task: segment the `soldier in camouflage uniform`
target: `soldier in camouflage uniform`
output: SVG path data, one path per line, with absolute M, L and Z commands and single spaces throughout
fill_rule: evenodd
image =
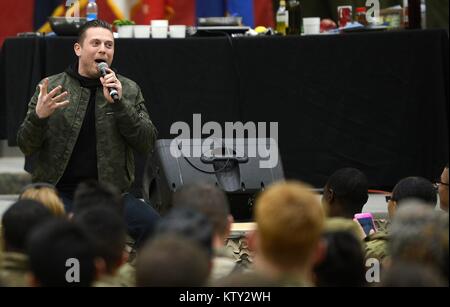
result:
M 121 287 L 128 286 L 128 282 L 122 279 L 118 273 L 119 269 L 126 261 L 126 257 L 124 252 L 126 237 L 126 230 L 123 218 L 115 211 L 109 208 L 99 207 L 96 207 L 86 210 L 78 215 L 74 216 L 73 222 L 81 228 L 86 233 L 93 243 L 96 255 L 103 265 L 98 267 L 97 279 L 93 286 L 98 287 Z
M 433 208 L 436 206 L 437 198 L 435 187 L 427 179 L 418 177 L 410 177 L 401 180 L 393 189 L 392 196 L 388 203 L 388 209 L 390 220 L 394 219 L 399 206 L 409 199 L 417 199 L 422 201 L 426 204 Z M 390 223 L 385 222 L 378 225 L 380 229 L 375 233 L 370 235 L 365 238 L 366 244 L 366 258 L 375 258 L 382 262 L 389 256 L 388 244 L 390 240 Z
M 213 230 L 213 251 L 214 255 L 212 260 L 213 264 L 210 279 L 215 280 L 228 275 L 240 269 L 241 258 L 237 259 L 234 257 L 234 253 L 224 246 L 225 242 L 229 236 L 233 218 L 231 214 L 228 201 L 224 192 L 213 185 L 205 184 L 195 184 L 184 186 L 175 193 L 173 199 L 173 204 L 174 208 L 189 208 L 203 213 L 211 223 Z
M 4 243 L 4 250 L 0 255 L 0 278 L 5 286 L 24 287 L 29 286 L 28 282 L 29 264 L 28 257 L 25 253 L 25 243 L 32 231 L 45 221 L 51 218 L 52 214 L 48 209 L 38 202 L 31 200 L 20 200 L 11 206 L 4 214 L 2 218 L 2 231 Z

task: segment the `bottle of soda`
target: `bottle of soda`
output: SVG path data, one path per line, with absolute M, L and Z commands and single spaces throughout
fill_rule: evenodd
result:
M 288 35 L 300 35 L 302 31 L 302 12 L 301 5 L 299 0 L 287 0 L 286 2 L 287 6 L 286 6 L 288 14 L 288 26 L 287 31 L 286 31 Z
M 86 13 L 87 21 L 96 20 L 98 17 L 98 8 L 95 0 L 89 0 L 89 2 L 86 9 Z
M 276 15 L 276 31 L 282 35 L 286 35 L 286 29 L 288 26 L 288 13 L 286 9 L 286 1 L 284 0 L 280 0 L 279 8 Z

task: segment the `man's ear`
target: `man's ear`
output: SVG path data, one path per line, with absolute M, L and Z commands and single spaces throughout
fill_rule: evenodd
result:
M 79 57 L 81 56 L 81 51 L 82 47 L 81 46 L 77 41 L 74 45 L 74 50 L 75 54 Z
M 107 268 L 106 263 L 102 258 L 98 257 L 96 257 L 94 263 L 96 270 L 96 280 L 100 279 L 102 276 L 107 274 Z
M 389 200 L 388 205 L 388 213 L 391 220 L 394 216 L 397 210 L 397 202 L 392 200 L 393 199 Z
M 333 189 L 326 188 L 328 189 L 328 191 L 326 199 L 327 203 L 330 204 L 335 201 L 335 193 Z
M 129 253 L 124 250 L 122 253 L 122 256 L 120 260 L 119 259 L 118 267 L 120 267 L 124 265 L 128 261 L 129 257 Z
M 315 249 L 313 256 L 313 262 L 314 266 L 315 266 L 323 262 L 326 256 L 327 252 L 327 245 L 326 241 L 322 238 L 321 238 Z

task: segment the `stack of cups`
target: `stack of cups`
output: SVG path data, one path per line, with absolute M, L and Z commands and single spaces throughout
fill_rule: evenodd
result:
M 170 28 L 170 37 L 173 38 L 185 38 L 186 36 L 186 26 L 184 25 L 171 25 Z
M 134 37 L 137 38 L 149 38 L 150 36 L 150 26 L 148 25 L 135 25 L 134 28 Z
M 152 38 L 167 38 L 168 36 L 168 20 L 152 20 L 151 23 L 151 28 Z
M 303 19 L 304 33 L 306 35 L 315 35 L 320 34 L 320 23 L 321 21 L 319 17 L 315 18 L 305 18 Z

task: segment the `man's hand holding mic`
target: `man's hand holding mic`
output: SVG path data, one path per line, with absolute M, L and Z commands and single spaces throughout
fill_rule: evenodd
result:
M 47 77 L 42 84 L 39 84 L 40 91 L 37 102 L 35 111 L 38 117 L 42 119 L 46 118 L 53 114 L 56 109 L 62 108 L 68 105 L 69 101 L 67 100 L 68 92 L 66 91 L 60 94 L 59 94 L 62 88 L 61 86 L 58 86 L 48 93 L 48 85 L 49 81 Z
M 99 63 L 98 68 L 101 74 L 100 80 L 103 86 L 103 92 L 105 97 L 109 103 L 113 103 L 121 99 L 122 95 L 122 87 L 121 83 L 116 76 L 114 72 L 108 66 L 105 62 L 101 62 L 103 63 Z

